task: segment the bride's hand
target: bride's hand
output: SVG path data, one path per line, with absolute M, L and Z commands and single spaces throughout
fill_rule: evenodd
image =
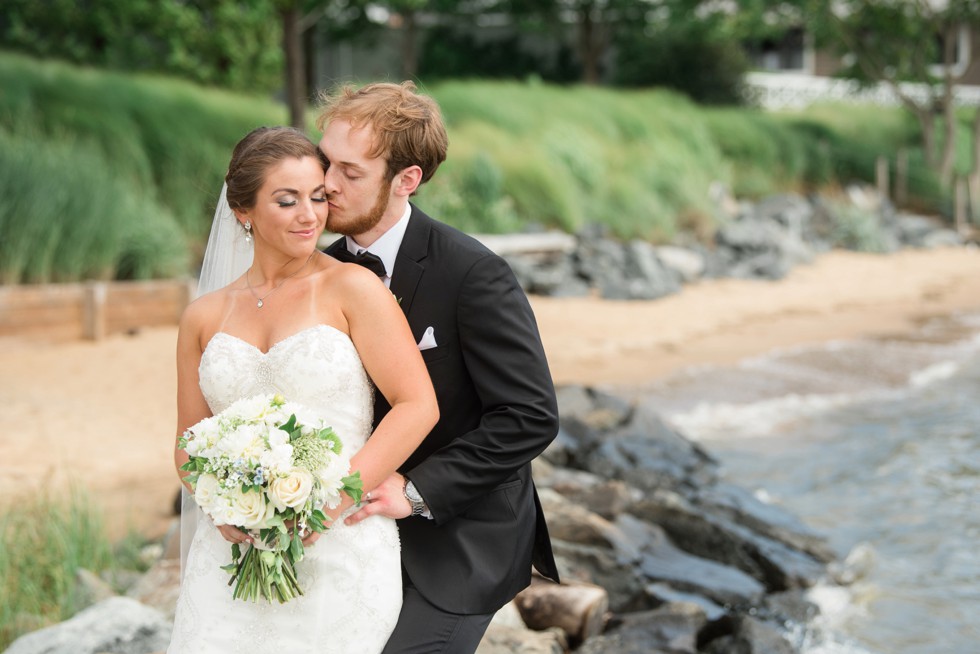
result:
M 251 544 L 253 541 L 252 537 L 247 533 L 231 525 L 222 525 L 216 527 L 226 541 L 235 544 Z
M 397 472 L 391 475 L 378 486 L 363 496 L 361 508 L 346 518 L 345 523 L 349 525 L 353 525 L 373 515 L 382 515 L 386 517 L 397 519 L 408 517 L 411 513 L 411 507 L 403 492 L 405 478 Z
M 343 503 L 331 511 L 325 507 L 321 509 L 328 519 L 324 522 L 328 531 L 334 521 L 340 519 L 340 516 L 347 507 L 347 504 Z M 301 534 L 303 545 L 308 546 L 314 544 L 323 534 L 313 531 Z

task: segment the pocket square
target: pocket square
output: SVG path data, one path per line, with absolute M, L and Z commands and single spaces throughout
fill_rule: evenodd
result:
M 426 328 L 426 329 L 417 345 L 420 351 L 434 348 L 438 346 L 434 336 L 434 328 L 430 326 Z

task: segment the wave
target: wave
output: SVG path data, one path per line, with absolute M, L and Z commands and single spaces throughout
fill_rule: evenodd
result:
M 830 342 L 822 345 L 781 350 L 741 362 L 736 367 L 691 369 L 642 391 L 642 397 L 661 412 L 670 423 L 694 440 L 764 437 L 796 421 L 855 404 L 900 399 L 905 395 L 953 378 L 980 353 L 980 322 L 972 315 L 956 322 L 957 339 L 950 341 L 937 336 L 935 325 L 926 326 L 917 334 L 896 338 Z M 964 339 L 963 328 L 968 327 L 968 333 Z

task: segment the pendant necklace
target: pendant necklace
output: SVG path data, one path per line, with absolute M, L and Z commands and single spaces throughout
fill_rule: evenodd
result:
M 284 283 L 302 271 L 309 264 L 316 252 L 316 249 L 314 251 L 303 265 L 296 271 L 287 276 L 272 289 L 264 295 L 260 297 L 253 288 L 250 282 L 249 275 L 251 267 L 246 270 L 246 283 L 250 292 L 257 301 L 256 307 L 261 308 L 264 306 L 264 300 L 277 290 L 282 287 Z

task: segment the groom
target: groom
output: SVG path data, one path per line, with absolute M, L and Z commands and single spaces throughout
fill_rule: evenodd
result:
M 448 141 L 438 105 L 408 82 L 371 84 L 360 89 L 345 88 L 327 103 L 316 124 L 324 134 L 319 146 L 329 163 L 325 178 L 329 207 L 327 230 L 345 235 L 325 251 L 344 261 L 355 260 L 375 270 L 399 302 L 417 340 L 437 394 L 441 416 L 437 425 L 397 474 L 372 491 L 365 506 L 347 520 L 352 524 L 377 513 L 399 519 L 405 591 L 402 612 L 384 653 L 474 653 L 494 613 L 530 583 L 532 563 L 543 576 L 559 580 L 544 518 L 531 476 L 530 462 L 554 439 L 558 428 L 557 405 L 552 381 L 531 307 L 506 263 L 475 240 L 430 217 L 408 202 L 419 186 L 430 179 L 445 158 Z M 375 422 L 391 408 L 379 394 L 375 408 Z

